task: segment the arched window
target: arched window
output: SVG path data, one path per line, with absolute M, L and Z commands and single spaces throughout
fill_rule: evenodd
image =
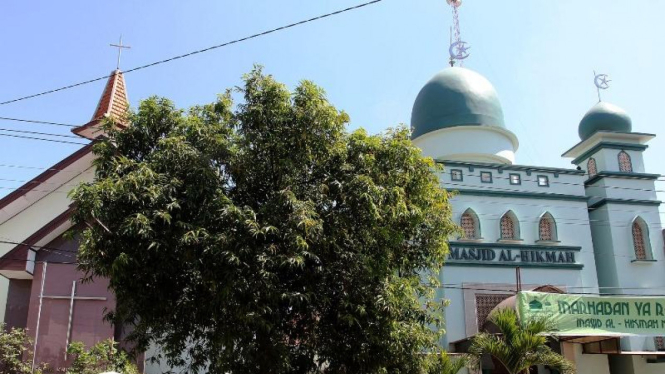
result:
M 501 239 L 514 240 L 519 240 L 519 222 L 513 211 L 509 211 L 503 215 L 500 221 L 500 229 Z
M 632 222 L 632 235 L 635 254 L 635 258 L 638 260 L 646 260 L 650 259 L 651 255 L 648 236 L 648 229 L 645 221 L 642 218 L 638 217 Z
M 622 150 L 618 155 L 619 169 L 622 172 L 631 172 L 633 171 L 632 166 L 632 162 L 630 156 L 626 152 Z
M 463 233 L 463 239 L 480 239 L 480 226 L 478 218 L 476 214 L 473 210 L 469 208 L 462 214 L 461 218 L 460 223 Z
M 596 161 L 594 158 L 590 158 L 587 163 L 587 169 L 589 177 L 593 177 L 593 176 L 597 175 L 597 168 Z
M 539 220 L 539 240 L 544 241 L 557 241 L 557 233 L 556 224 L 554 219 L 552 215 L 548 212 L 544 213 Z

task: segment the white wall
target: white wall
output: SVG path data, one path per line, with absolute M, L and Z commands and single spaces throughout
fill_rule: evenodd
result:
M 415 139 L 413 143 L 423 151 L 423 155 L 438 159 L 464 159 L 468 161 L 514 163 L 515 157 L 514 153 L 518 147 L 517 138 L 507 130 L 484 126 L 459 126 L 451 128 L 442 129 L 425 134 Z

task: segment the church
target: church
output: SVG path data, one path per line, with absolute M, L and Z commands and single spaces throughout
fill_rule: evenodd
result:
M 455 221 L 459 224 L 461 235 L 449 239 L 450 254 L 442 273 L 438 298 L 450 300 L 446 312 L 446 333 L 440 344 L 451 353 L 466 353 L 474 335 L 488 330 L 488 316 L 497 308 L 517 308 L 516 294 L 525 290 L 555 295 L 628 296 L 647 301 L 654 288 L 665 286 L 665 252 L 655 182 L 662 176 L 648 172 L 642 156 L 654 134 L 639 132 L 640 123 L 633 124 L 629 115 L 618 106 L 602 101 L 591 105 L 587 114 L 580 113 L 579 141 L 571 140 L 570 149 L 562 149 L 562 156 L 571 162 L 570 169 L 514 164 L 519 141 L 505 120 L 499 96 L 492 84 L 479 73 L 467 68 L 451 66 L 435 74 L 415 97 L 411 116 L 412 140 L 423 152 L 444 167 L 439 176 L 442 187 L 457 194 L 451 199 Z M 104 312 L 116 304 L 104 278 L 82 283 L 82 275 L 76 268 L 77 238 L 63 235 L 72 228 L 69 218 L 74 208 L 66 195 L 75 185 L 95 178 L 91 142 L 0 200 L 0 237 L 13 239 L 0 241 L 0 319 L 10 327 L 27 328 L 34 343 L 35 362 L 46 362 L 55 368 L 69 361 L 65 349 L 70 342 L 81 341 L 89 346 L 103 339 L 123 340 L 123 330 L 101 319 Z M 633 373 L 661 373 L 665 371 L 665 328 L 656 328 L 653 333 L 627 333 L 560 335 L 550 346 L 573 362 L 580 373 L 624 374 Z M 105 118 L 120 119 L 129 104 L 123 73 L 117 69 L 111 73 L 91 120 L 73 132 L 90 141 L 99 136 L 99 123 Z M 483 360 L 482 373 L 505 373 L 501 366 L 490 359 Z M 161 373 L 168 367 L 145 363 L 145 373 Z M 539 367 L 531 373 L 556 373 L 548 367 Z

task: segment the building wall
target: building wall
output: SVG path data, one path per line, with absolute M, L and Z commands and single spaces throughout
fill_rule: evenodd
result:
M 25 328 L 27 324 L 27 316 L 29 308 L 30 295 L 32 284 L 32 280 L 23 280 L 13 279 L 9 281 L 7 304 L 5 314 L 5 322 L 7 328 Z
M 563 246 L 581 247 L 580 251 L 575 253 L 576 262 L 584 265 L 580 270 L 561 267 L 521 267 L 522 284 L 526 287 L 550 284 L 574 292 L 599 292 L 584 184 L 585 176 L 574 170 L 560 170 L 534 167 L 508 166 L 502 168 L 480 164 L 472 165 L 456 162 L 444 162 L 445 168 L 440 177 L 443 186 L 452 191 L 458 190 L 463 192 L 451 199 L 454 221 L 459 224 L 462 214 L 470 207 L 479 218 L 482 239 L 472 242 L 497 243 L 500 238 L 500 219 L 509 209 L 518 217 L 521 241 L 515 243 L 517 249 L 521 245 L 539 245 L 539 222 L 542 215 L 548 211 L 555 219 L 559 243 L 549 243 L 552 247 Z M 502 267 L 491 264 L 472 266 L 464 266 L 448 263 L 442 270 L 441 278 L 443 285 L 457 285 L 440 290 L 439 297 L 450 299 L 450 304 L 446 309 L 446 332 L 444 346 L 473 335 L 478 331 L 475 294 L 514 294 L 516 275 L 515 267 Z M 492 172 L 492 183 L 481 183 L 480 172 Z M 452 181 L 451 170 L 462 170 L 463 181 Z M 540 175 L 548 177 L 549 187 L 538 186 L 537 180 Z M 521 184 L 510 184 L 510 174 L 519 174 Z
M 92 169 L 86 166 L 83 172 L 74 169 L 62 172 L 57 182 L 51 181 L 47 184 L 39 186 L 38 190 L 43 191 L 47 190 L 52 192 L 43 194 L 17 215 L 7 210 L 0 211 L 0 238 L 6 241 L 21 242 L 62 213 L 67 210 L 71 202 L 67 196 L 68 192 L 76 185 L 83 182 L 92 181 L 94 174 Z M 0 321 L 4 321 L 9 283 L 7 279 L 0 276 Z M 15 244 L 0 243 L 0 257 L 15 247 Z M 80 162 L 89 164 L 90 160 L 83 158 Z

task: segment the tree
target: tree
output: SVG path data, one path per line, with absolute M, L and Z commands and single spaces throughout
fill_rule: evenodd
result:
M 67 349 L 67 354 L 73 357 L 73 361 L 65 371 L 65 374 L 99 374 L 105 372 L 114 371 L 123 374 L 139 374 L 138 370 L 124 351 L 118 349 L 117 344 L 110 339 L 107 339 L 96 344 L 88 350 L 85 349 L 85 345 L 81 342 L 75 342 L 70 344 Z
M 464 368 L 469 366 L 471 361 L 467 356 L 463 355 L 455 358 L 451 358 L 451 357 L 446 351 L 441 351 L 440 353 L 430 356 L 430 363 L 427 372 L 429 374 L 456 374 Z
M 24 329 L 15 328 L 7 329 L 4 323 L 0 323 L 0 374 L 34 374 L 31 366 L 33 354 L 31 350 L 31 342 Z M 41 367 L 34 373 L 41 373 Z
M 550 319 L 544 318 L 535 318 L 520 322 L 517 314 L 513 309 L 505 308 L 490 314 L 489 319 L 499 330 L 499 334 L 480 333 L 474 337 L 471 349 L 472 354 L 478 358 L 487 353 L 501 363 L 510 374 L 527 374 L 530 367 L 538 365 L 546 365 L 561 371 L 566 374 L 576 373 L 573 365 L 561 355 L 555 352 L 547 345 L 548 333 L 554 331 L 554 327 Z
M 213 103 L 179 111 L 168 99 L 148 98 L 126 119 L 132 124 L 122 131 L 107 123 L 108 138 L 94 145 L 96 173 L 95 181 L 78 187 L 71 195 L 78 208 L 72 221 L 82 227 L 79 261 L 89 276 L 107 277 L 119 303 L 109 318 L 132 325 L 130 337 L 140 350 L 157 343 L 171 365 L 184 366 L 191 372 L 206 370 L 212 373 L 377 373 L 382 372 L 419 373 L 425 360 L 420 353 L 436 346 L 442 323 L 442 303 L 433 300 L 437 276 L 447 253 L 447 238 L 456 230 L 446 192 L 440 188 L 433 160 L 424 158 L 410 140 L 408 130 L 401 126 L 379 135 L 369 135 L 364 131 L 345 132 L 348 115 L 329 104 L 322 89 L 305 80 L 292 92 L 257 68 L 244 77 L 244 87 L 235 89 L 245 99 L 234 108 L 230 90 Z

